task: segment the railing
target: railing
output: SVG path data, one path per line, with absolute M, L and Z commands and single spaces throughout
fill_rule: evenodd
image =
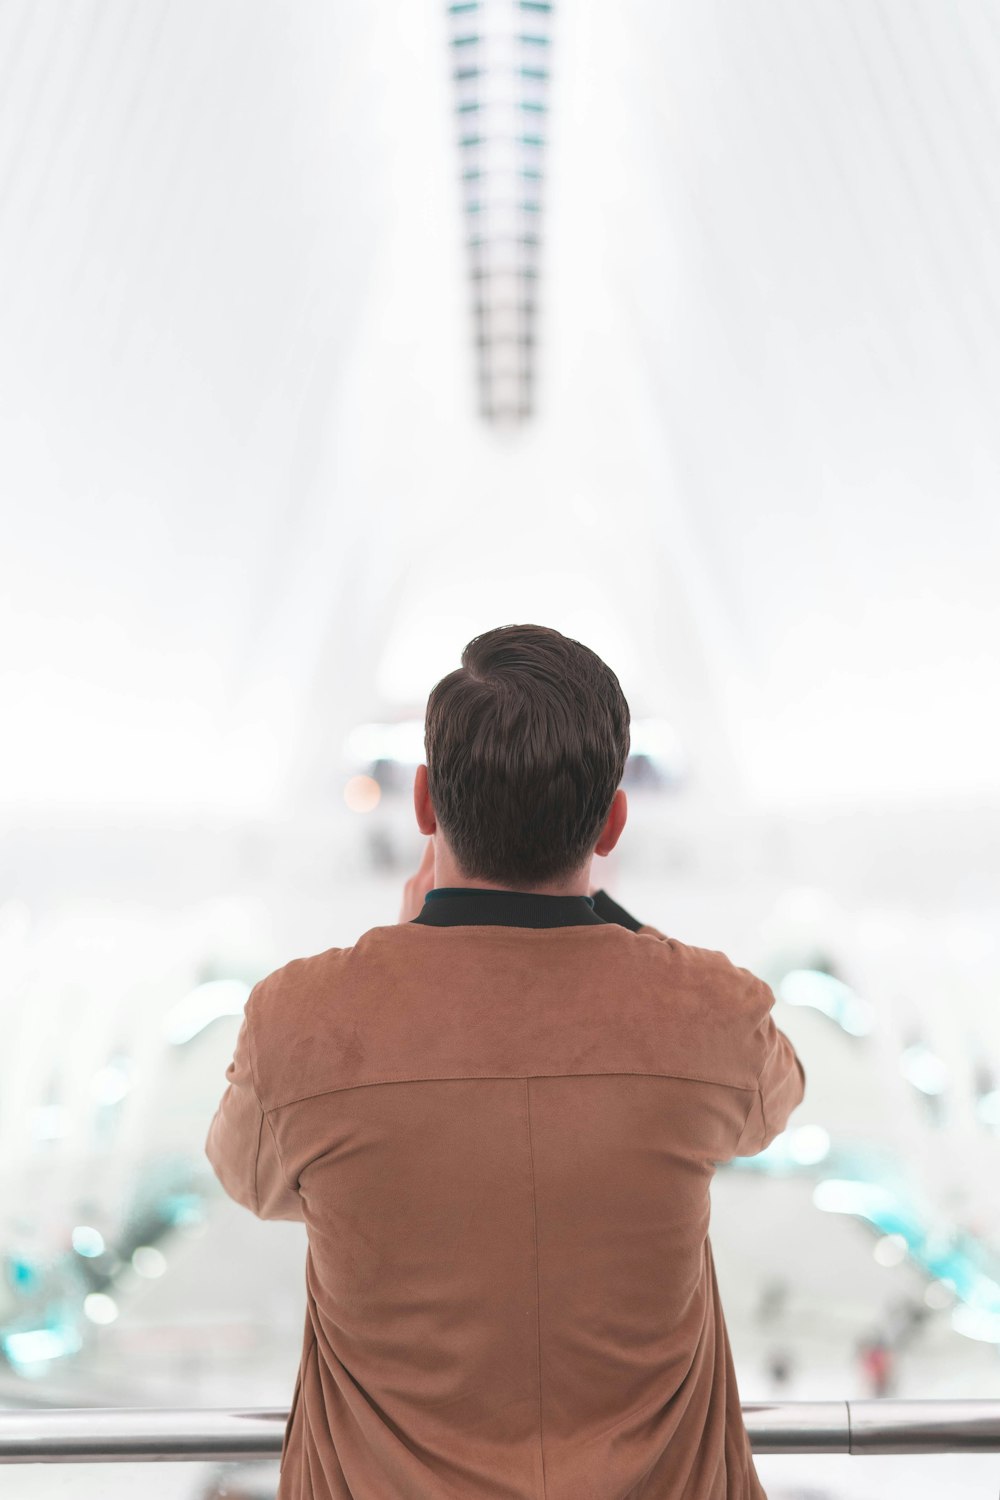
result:
M 171 1461 L 241 1461 L 279 1457 L 289 1411 L 285 1409 L 232 1409 L 74 1408 L 0 1411 L 0 1464 Z M 863 1455 L 1000 1452 L 1000 1401 L 910 1401 L 880 1400 L 744 1404 L 743 1415 L 754 1451 L 759 1454 L 826 1453 Z

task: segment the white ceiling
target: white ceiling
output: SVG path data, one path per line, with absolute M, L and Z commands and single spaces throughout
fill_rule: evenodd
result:
M 9 817 L 113 806 L 266 812 L 304 795 L 355 721 L 415 710 L 476 629 L 532 618 L 579 635 L 617 667 L 635 712 L 674 718 L 709 789 L 751 801 L 1000 793 L 1000 520 L 1000 5 L 989 0 L 724 0 L 580 0 L 556 12 L 537 419 L 520 432 L 494 432 L 477 420 L 444 6 L 160 0 L 9 0 L 0 10 L 0 479 L 5 514 L 0 629 L 6 731 L 0 740 L 0 798 Z

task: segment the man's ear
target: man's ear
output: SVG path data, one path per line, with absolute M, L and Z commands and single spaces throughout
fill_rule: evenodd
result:
M 617 844 L 627 820 L 627 795 L 620 787 L 615 794 L 606 821 L 596 844 L 594 853 L 603 856 L 609 854 Z
M 414 808 L 418 827 L 421 833 L 428 836 L 433 835 L 438 827 L 428 788 L 427 767 L 422 763 L 416 770 L 414 786 Z

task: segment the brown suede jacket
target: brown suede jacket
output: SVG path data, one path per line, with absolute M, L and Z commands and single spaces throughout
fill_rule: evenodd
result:
M 711 1181 L 717 1164 L 760 1151 L 781 1131 L 805 1091 L 802 1064 L 771 1016 L 774 995 L 764 982 L 719 952 L 686 945 L 631 917 L 607 897 L 555 897 L 463 889 L 431 892 L 415 922 L 369 929 L 354 945 L 291 961 L 254 986 L 205 1147 L 226 1192 L 261 1218 L 304 1220 L 307 1239 L 305 1340 L 283 1447 L 279 1500 L 758 1500 L 763 1496 L 745 1431 L 708 1237 Z

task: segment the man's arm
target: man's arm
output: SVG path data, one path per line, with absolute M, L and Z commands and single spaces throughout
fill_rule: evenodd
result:
M 764 1058 L 758 1077 L 756 1091 L 735 1152 L 736 1156 L 752 1156 L 765 1149 L 785 1127 L 792 1111 L 803 1101 L 805 1086 L 804 1068 L 790 1040 L 775 1025 L 771 1011 L 774 1001 L 774 994 L 763 981 L 756 979 L 764 992 L 767 1010 L 757 1029 L 762 1035 Z
M 228 1084 L 210 1126 L 205 1146 L 205 1153 L 223 1187 L 230 1197 L 262 1219 L 303 1220 L 302 1196 L 285 1181 L 271 1124 L 261 1105 L 254 1079 L 250 1011 L 256 987 L 247 1001 L 232 1061 L 225 1072 Z
M 765 1149 L 785 1127 L 792 1111 L 803 1101 L 805 1085 L 804 1068 L 789 1039 L 775 1025 L 771 1012 L 776 997 L 764 982 L 748 972 L 748 977 L 761 988 L 761 1002 L 764 1013 L 757 1029 L 764 1058 L 757 1081 L 756 1092 L 735 1152 L 738 1156 L 753 1156 Z M 620 906 L 603 889 L 592 892 L 595 912 L 609 922 L 615 922 L 633 931 L 670 941 L 657 928 L 639 922 Z

